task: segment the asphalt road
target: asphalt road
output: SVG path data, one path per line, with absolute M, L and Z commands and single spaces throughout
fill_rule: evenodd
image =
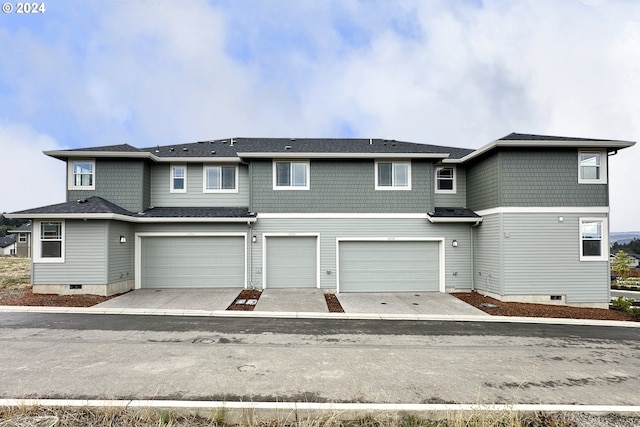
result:
M 640 330 L 636 328 L 470 322 L 250 318 L 213 318 L 33 313 L 2 313 L 0 317 L 0 392 L 1 398 L 147 399 L 402 403 L 517 403 L 623 405 L 640 405 Z

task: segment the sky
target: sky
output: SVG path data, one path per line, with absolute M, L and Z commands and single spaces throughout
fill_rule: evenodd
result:
M 640 140 L 640 2 L 633 0 L 362 0 L 181 0 L 48 0 L 40 13 L 17 14 L 15 1 L 11 12 L 0 14 L 0 177 L 7 184 L 0 186 L 0 212 L 11 212 L 65 201 L 65 163 L 43 155 L 41 151 L 127 143 L 141 147 L 237 137 L 341 137 L 381 138 L 476 149 L 512 132 L 634 141 Z M 631 147 L 609 158 L 611 231 L 640 231 L 637 183 L 640 147 Z

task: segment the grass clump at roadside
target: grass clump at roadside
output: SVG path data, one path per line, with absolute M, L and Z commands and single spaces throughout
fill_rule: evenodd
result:
M 30 259 L 26 258 L 0 257 L 0 290 L 22 289 L 30 286 L 31 277 L 30 274 L 30 267 L 31 269 Z
M 260 418 L 258 414 L 245 412 L 234 419 L 234 415 L 220 409 L 204 410 L 198 413 L 179 412 L 167 409 L 110 407 L 2 407 L 0 411 L 0 427 L 24 425 L 60 427 L 92 426 L 171 427 L 199 427 L 203 426 L 238 427 L 486 427 L 578 427 L 595 421 L 597 425 L 617 425 L 621 421 L 625 425 L 634 425 L 638 419 L 622 417 L 618 415 L 607 415 L 601 416 L 578 413 L 523 413 L 509 410 L 499 411 L 452 412 L 447 414 L 419 413 L 370 413 L 347 419 L 341 413 L 310 413 L 302 415 L 294 411 L 282 413 L 274 419 Z

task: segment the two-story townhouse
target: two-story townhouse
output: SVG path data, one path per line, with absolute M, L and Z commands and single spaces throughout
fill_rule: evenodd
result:
M 633 142 L 512 134 L 476 150 L 378 139 L 301 139 L 237 138 L 141 149 L 124 145 L 45 152 L 67 163 L 67 202 L 18 212 L 7 216 L 33 220 L 32 273 L 34 292 L 114 294 L 136 288 L 225 287 L 252 288 L 314 287 L 336 292 L 477 291 L 505 300 L 606 307 L 609 299 L 608 220 L 608 157 Z

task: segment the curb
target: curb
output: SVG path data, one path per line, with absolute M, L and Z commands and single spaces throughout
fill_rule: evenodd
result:
M 16 312 L 21 313 L 77 314 L 120 315 L 175 316 L 200 317 L 235 317 L 264 318 L 334 319 L 351 320 L 390 320 L 413 321 L 441 321 L 474 322 L 513 323 L 600 326 L 640 328 L 640 322 L 604 320 L 556 318 L 517 317 L 481 315 L 446 315 L 355 313 L 284 312 L 248 311 L 236 311 L 220 310 L 208 311 L 204 310 L 156 309 L 100 308 L 46 307 L 0 306 L 0 313 Z
M 256 414 L 261 411 L 299 411 L 345 413 L 396 412 L 421 412 L 438 413 L 471 412 L 477 411 L 492 412 L 514 411 L 521 412 L 582 412 L 596 414 L 608 414 L 613 413 L 640 416 L 640 406 L 606 405 L 552 404 L 398 404 L 376 403 L 321 403 L 299 402 L 254 402 L 208 401 L 154 400 L 120 400 L 28 399 L 0 399 L 0 407 L 70 407 L 93 408 L 122 408 L 127 409 L 140 408 L 168 409 L 193 411 L 222 409 L 229 410 L 251 411 Z

